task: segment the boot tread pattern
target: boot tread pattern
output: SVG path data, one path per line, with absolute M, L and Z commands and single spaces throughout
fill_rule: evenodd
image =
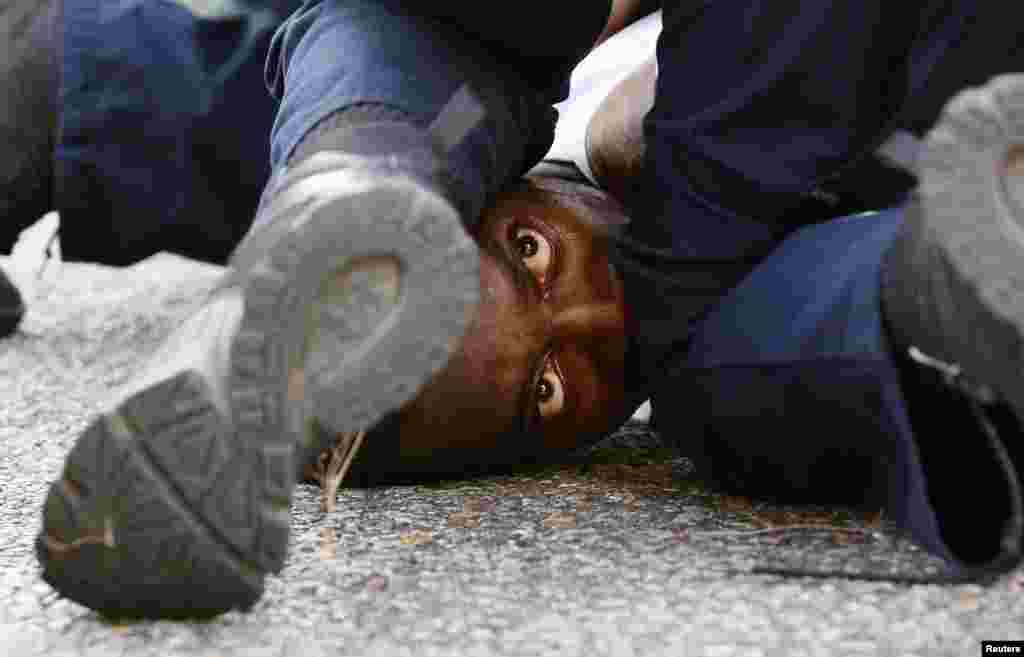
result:
M 297 432 L 307 421 L 292 414 L 312 414 L 329 442 L 335 432 L 367 427 L 408 400 L 446 362 L 478 298 L 477 252 L 449 204 L 414 180 L 347 170 L 324 173 L 292 186 L 270 204 L 275 217 L 264 232 L 256 231 L 238 250 L 220 292 L 240 289 L 245 302 L 236 326 L 216 315 L 204 318 L 182 339 L 184 358 L 160 351 L 159 376 L 90 423 L 68 456 L 62 478 L 50 487 L 37 548 L 45 579 L 67 597 L 113 616 L 197 617 L 250 606 L 262 595 L 264 575 L 284 567 L 290 526 L 289 507 L 299 465 L 329 445 L 312 444 Z M 401 265 L 401 293 L 384 304 L 371 276 L 355 267 L 344 279 L 343 300 L 321 302 L 325 281 L 362 257 L 388 257 Z M 321 307 L 327 319 L 316 326 L 317 353 L 309 353 L 311 309 Z M 300 390 L 306 399 L 288 400 L 293 390 Z

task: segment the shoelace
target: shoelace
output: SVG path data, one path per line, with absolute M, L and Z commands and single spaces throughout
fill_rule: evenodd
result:
M 322 509 L 328 513 L 335 511 L 337 492 L 347 473 L 355 456 L 365 439 L 366 431 L 357 431 L 338 434 L 335 445 L 320 454 L 310 473 L 312 478 L 320 484 L 322 489 Z

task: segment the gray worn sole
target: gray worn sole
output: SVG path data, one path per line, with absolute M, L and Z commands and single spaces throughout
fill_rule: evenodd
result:
M 52 484 L 44 508 L 44 526 L 36 544 L 44 579 L 65 596 L 110 616 L 195 617 L 251 606 L 262 595 L 264 575 L 284 567 L 290 526 L 289 509 L 297 472 L 340 432 L 366 428 L 413 397 L 421 385 L 448 361 L 478 300 L 478 255 L 450 204 L 409 177 L 330 169 L 307 176 L 282 190 L 266 210 L 272 219 L 242 244 L 225 279 L 201 310 L 179 328 L 110 409 L 92 421 L 68 455 L 61 479 Z
M 917 201 L 908 208 L 902 232 L 887 257 L 883 293 L 886 316 L 900 340 L 911 343 L 930 356 L 960 368 L 967 375 L 996 389 L 1024 421 L 1024 167 L 1024 75 L 998 76 L 984 86 L 962 92 L 950 102 L 926 141 L 919 165 Z

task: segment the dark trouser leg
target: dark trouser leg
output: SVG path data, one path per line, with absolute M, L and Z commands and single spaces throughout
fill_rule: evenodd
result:
M 684 360 L 670 370 L 671 382 L 653 396 L 660 432 L 679 441 L 680 450 L 696 459 L 698 470 L 727 490 L 757 497 L 812 504 L 837 503 L 885 510 L 886 518 L 907 530 L 923 547 L 947 560 L 953 573 L 979 574 L 989 567 L 1007 568 L 1004 528 L 1020 495 L 1014 488 L 1020 466 L 1005 467 L 980 432 L 963 397 L 940 385 L 936 377 L 923 377 L 906 363 L 888 332 L 881 308 L 883 265 L 904 224 L 905 210 L 896 209 L 834 220 L 793 233 L 700 323 Z
M 57 42 L 56 29 L 61 0 L 7 0 L 0 5 L 0 143 L 3 149 L 0 153 L 0 253 L 7 253 L 16 241 L 19 233 L 53 207 L 52 199 L 54 134 L 56 129 Z M 19 292 L 0 269 L 0 337 L 6 336 L 16 327 L 24 313 L 24 305 Z
M 979 425 L 950 445 L 920 422 L 919 407 L 946 409 L 936 422 L 963 427 L 969 403 L 960 404 L 957 418 L 942 394 L 929 395 L 926 382 L 898 366 L 897 352 L 877 347 L 874 363 L 847 362 L 842 342 L 858 334 L 856 319 L 833 310 L 823 291 L 796 305 L 812 285 L 834 283 L 840 263 L 872 254 L 875 262 L 866 268 L 878 332 L 878 270 L 889 242 L 904 273 L 892 276 L 894 257 L 887 257 L 887 292 L 886 315 L 896 334 L 892 350 L 914 344 L 973 373 L 1023 410 L 1017 292 L 1020 251 L 1013 236 L 1021 219 L 1017 187 L 995 173 L 1010 170 L 1020 129 L 1021 83 L 1009 83 L 964 103 L 933 137 L 932 162 L 919 193 L 929 200 L 922 211 L 909 211 L 907 239 L 892 229 L 884 241 L 811 242 L 804 267 L 779 255 L 801 241 L 778 243 L 799 226 L 787 212 L 802 195 L 871 151 L 894 129 L 929 113 L 928 90 L 947 95 L 968 80 L 1015 67 L 1016 32 L 985 27 L 983 21 L 1019 22 L 997 3 L 765 2 L 712 2 L 693 17 L 666 7 L 666 29 L 659 44 L 660 75 L 655 108 L 647 118 L 647 198 L 658 200 L 648 211 L 654 222 L 633 222 L 632 241 L 622 247 L 628 294 L 640 323 L 635 353 L 649 357 L 649 376 L 659 356 L 686 351 L 699 365 L 685 409 L 695 409 L 705 465 L 739 488 L 814 494 L 836 490 L 859 496 L 858 483 L 842 476 L 819 478 L 820 454 L 879 450 L 857 473 L 924 545 L 970 572 L 1012 565 L 1020 551 L 1019 432 L 998 446 Z M 991 501 L 985 513 L 962 511 L 949 465 L 958 462 L 971 464 Z M 753 282 L 774 278 L 776 284 L 762 287 L 763 299 L 738 306 L 733 297 Z M 732 47 L 704 72 L 698 64 L 728 33 Z M 861 422 L 866 432 L 838 446 L 829 443 Z M 971 45 L 987 40 L 1002 42 L 984 57 Z M 751 368 L 732 367 L 752 345 Z M 779 309 L 785 312 L 772 332 L 764 320 Z M 706 359 L 701 353 L 717 343 L 720 360 Z M 763 436 L 787 436 L 783 450 Z M 837 296 L 834 305 L 842 310 L 854 298 Z M 678 391 L 680 387 L 661 381 L 656 390 Z M 672 405 L 670 401 L 654 406 L 659 415 Z M 729 321 L 699 322 L 706 314 Z M 814 438 L 811 426 L 830 435 Z M 909 388 L 905 399 L 894 381 Z M 934 490 L 922 493 L 925 479 Z
M 53 208 L 52 197 L 54 136 L 56 129 L 57 41 L 55 32 L 61 3 L 57 0 L 5 0 L 0 6 L 0 141 L 3 145 L 0 161 L 0 253 L 7 253 L 22 230 Z
M 438 2 L 424 4 L 412 10 L 458 26 L 459 30 L 481 40 L 494 47 L 504 60 L 515 63 L 514 68 L 536 88 L 557 87 L 562 85 L 575 63 L 587 53 L 604 28 L 611 10 L 611 0 L 568 0 L 554 4 L 543 0 L 523 0 L 519 2 L 491 3 Z
M 244 14 L 235 17 L 199 18 L 181 3 L 143 0 L 76 0 L 65 5 L 62 25 L 61 112 L 56 157 L 55 199 L 61 218 L 62 256 L 67 260 L 82 260 L 117 266 L 129 265 L 160 251 L 176 252 L 192 258 L 223 264 L 248 228 L 269 172 L 267 138 L 277 106 L 263 85 L 263 66 L 273 30 L 284 18 Z
M 620 257 L 642 340 L 637 349 L 658 358 L 686 337 L 684 326 L 705 313 L 788 233 L 809 219 L 788 214 L 810 192 L 872 152 L 899 126 L 907 102 L 929 86 L 938 55 L 955 52 L 972 17 L 1006 5 L 947 0 L 908 4 L 853 0 L 727 0 L 709 3 L 668 3 L 665 8 L 665 27 L 658 44 L 659 75 L 654 108 L 645 121 L 646 152 L 642 199 L 633 214 L 650 220 L 634 221 Z M 715 53 L 715 66 L 706 66 L 708 53 Z
M 1016 8 L 990 3 L 979 3 L 981 9 L 969 18 L 960 36 L 946 48 L 937 48 L 933 54 L 934 64 L 930 64 L 931 71 L 927 76 L 927 81 L 909 101 L 901 121 L 903 127 L 921 136 L 929 131 L 950 99 L 966 87 L 981 86 L 997 75 L 1024 70 L 1024 41 L 1021 37 L 1021 17 Z

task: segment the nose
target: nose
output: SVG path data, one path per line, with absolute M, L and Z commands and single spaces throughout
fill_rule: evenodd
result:
M 483 251 L 481 255 L 480 272 L 481 296 L 476 319 L 471 331 L 487 335 L 493 349 L 509 353 L 514 352 L 521 356 L 542 347 L 551 328 L 551 309 L 544 303 L 536 286 L 494 255 Z M 490 354 L 488 358 L 495 358 L 498 354 Z
M 529 291 L 524 283 L 509 266 L 499 260 L 499 257 L 487 251 L 481 251 L 480 261 L 481 306 L 511 307 L 527 305 L 528 301 Z
M 568 340 L 573 338 L 590 339 L 603 336 L 611 337 L 620 335 L 622 331 L 623 319 L 622 309 L 616 303 L 588 303 L 569 306 L 560 310 L 552 319 L 552 334 L 559 338 Z

